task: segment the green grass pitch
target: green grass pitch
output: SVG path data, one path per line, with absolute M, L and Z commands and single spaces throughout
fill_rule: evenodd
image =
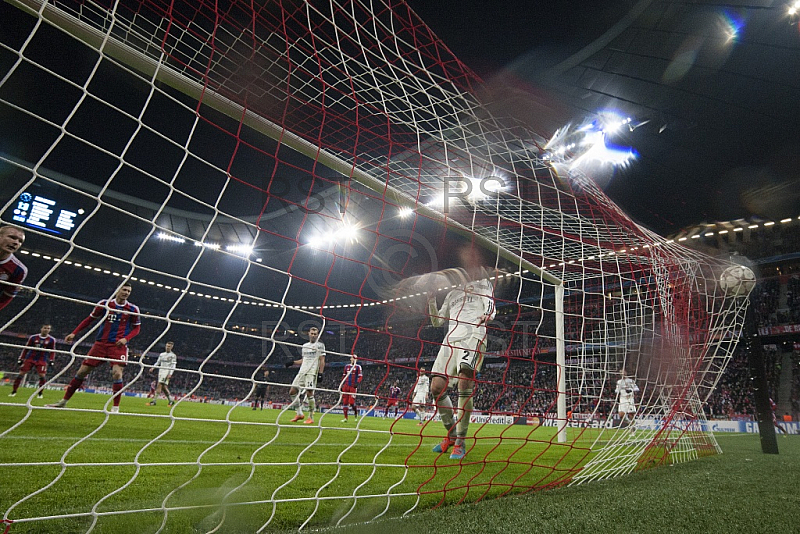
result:
M 155 532 L 163 523 L 165 532 L 191 532 L 211 530 L 225 514 L 224 532 L 253 532 L 266 523 L 268 531 L 334 524 L 345 515 L 344 524 L 367 521 L 380 514 L 396 516 L 411 509 L 419 510 L 564 484 L 590 456 L 589 445 L 596 435 L 589 431 L 565 446 L 555 443 L 553 428 L 523 426 L 471 425 L 472 449 L 462 463 L 431 451 L 444 432 L 438 422 L 420 428 L 415 421 L 366 417 L 341 424 L 341 414 L 317 415 L 317 425 L 290 424 L 291 413 L 284 413 L 276 426 L 278 411 L 182 402 L 171 409 L 163 399 L 156 407 L 147 407 L 143 398 L 124 397 L 119 415 L 102 413 L 109 395 L 78 393 L 69 403 L 70 410 L 37 409 L 59 399 L 61 391 L 46 391 L 44 399 L 30 399 L 33 389 L 21 389 L 14 399 L 8 399 L 9 387 L 0 388 L 0 399 L 19 404 L 0 406 L 0 432 L 15 427 L 0 439 L 0 507 L 15 521 L 9 532 L 82 532 L 95 522 L 93 532 Z M 46 490 L 17 503 L 20 499 L 47 486 Z
M 23 388 L 15 399 L 7 399 L 8 388 L 0 388 L 0 400 L 21 403 L 20 407 L 0 405 L 0 432 L 23 421 L 0 441 L 0 497 L 4 511 L 24 496 L 45 486 L 61 475 L 56 483 L 11 510 L 10 518 L 59 516 L 34 522 L 20 521 L 9 526 L 9 533 L 85 532 L 93 523 L 92 508 L 99 514 L 92 532 L 155 532 L 184 533 L 210 531 L 226 518 L 218 532 L 254 532 L 269 520 L 265 532 L 295 531 L 301 526 L 339 533 L 403 532 L 426 533 L 598 533 L 614 531 L 660 533 L 796 532 L 800 521 L 800 496 L 795 485 L 800 476 L 800 436 L 778 437 L 780 455 L 761 454 L 758 435 L 717 434 L 723 453 L 680 464 L 639 471 L 616 479 L 548 491 L 528 491 L 557 485 L 588 459 L 588 447 L 596 435 L 588 431 L 568 436 L 573 448 L 556 445 L 551 428 L 483 426 L 478 432 L 477 448 L 467 457 L 489 461 L 459 463 L 429 452 L 441 433 L 438 423 L 419 428 L 415 422 L 365 418 L 359 423 L 340 424 L 341 415 L 327 414 L 316 427 L 295 425 L 273 423 L 277 412 L 184 403 L 171 412 L 162 400 L 156 408 L 145 407 L 145 399 L 123 398 L 121 415 L 110 416 L 94 411 L 27 410 L 24 405 L 33 390 Z M 77 393 L 69 407 L 100 411 L 109 396 Z M 53 391 L 30 401 L 35 407 L 59 399 L 61 392 Z M 408 517 L 392 517 L 416 507 Z M 344 515 L 343 527 L 331 527 Z M 382 519 L 365 523 L 384 511 Z M 494 499 L 505 493 L 525 493 Z M 144 413 L 162 417 L 139 417 Z

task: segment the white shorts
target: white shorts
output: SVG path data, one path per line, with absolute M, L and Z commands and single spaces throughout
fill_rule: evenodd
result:
M 620 403 L 619 406 L 619 413 L 623 413 L 628 414 L 632 413 L 635 414 L 637 410 L 635 404 L 631 403 Z
M 298 373 L 292 382 L 291 386 L 298 389 L 301 394 L 311 391 L 312 392 L 316 388 L 317 374 L 316 372 L 306 372 L 304 373 Z
M 171 370 L 164 370 L 160 369 L 158 375 L 158 383 L 162 383 L 163 384 L 168 385 L 169 381 L 171 378 L 172 374 L 173 374 Z
M 427 400 L 427 395 L 416 395 L 413 399 L 412 404 L 415 405 L 425 405 Z
M 457 382 L 460 368 L 465 367 L 475 372 L 479 372 L 483 361 L 483 337 L 470 336 L 465 338 L 457 339 L 450 338 L 446 340 L 440 348 L 436 359 L 432 367 L 431 374 L 441 376 L 449 380 L 451 385 Z

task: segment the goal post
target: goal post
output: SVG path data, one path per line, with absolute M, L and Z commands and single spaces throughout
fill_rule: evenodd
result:
M 404 2 L 191 3 L 9 0 L 2 6 L 9 23 L 0 36 L 0 111 L 17 134 L 0 153 L 2 221 L 25 229 L 26 243 L 16 255 L 30 272 L 13 302 L 0 313 L 0 370 L 13 369 L 28 337 L 48 321 L 57 339 L 56 362 L 42 389 L 9 382 L 0 386 L 0 485 L 9 489 L 0 500 L 9 532 L 132 530 L 153 532 L 297 529 L 369 521 L 430 508 L 603 479 L 719 451 L 705 419 L 704 403 L 734 352 L 748 300 L 716 283 L 727 264 L 672 243 L 633 223 L 586 174 L 545 162 L 542 136 L 511 118 L 495 116 L 475 96 L 482 81 L 452 55 Z M 447 401 L 417 393 L 417 385 L 432 372 L 439 352 L 455 351 L 427 304 L 432 293 L 440 303 L 457 284 L 445 275 L 466 268 L 456 250 L 482 250 L 494 295 L 476 377 L 464 380 L 446 371 L 454 427 L 465 445 L 466 457 L 437 452 L 447 431 Z M 77 376 L 94 339 L 84 330 L 73 344 L 63 339 L 105 299 L 112 300 L 126 281 L 143 322 L 120 378 L 108 358 L 84 377 Z M 327 352 L 305 396 L 290 393 L 315 327 Z M 622 373 L 633 379 L 635 406 L 631 420 L 620 423 Z M 179 368 L 163 383 L 156 361 L 173 341 Z M 353 354 L 364 377 L 353 392 L 344 388 Z M 120 318 L 107 301 L 92 328 Z M 436 284 L 403 285 L 426 276 Z

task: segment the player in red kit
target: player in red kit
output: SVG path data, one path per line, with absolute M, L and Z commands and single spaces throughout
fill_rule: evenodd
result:
M 345 366 L 341 386 L 344 418 L 342 422 L 348 422 L 348 411 L 350 406 L 352 406 L 354 418 L 358 420 L 358 411 L 356 405 L 356 398 L 357 388 L 363 378 L 362 367 L 358 364 L 356 355 L 351 355 L 350 359 L 350 363 Z
M 22 380 L 23 376 L 33 368 L 35 368 L 39 376 L 39 386 L 38 397 L 42 398 L 42 388 L 45 383 L 46 372 L 48 363 L 51 367 L 54 363 L 55 353 L 55 338 L 50 335 L 51 325 L 46 324 L 41 327 L 40 333 L 29 337 L 25 347 L 19 357 L 18 364 L 22 366 L 16 379 L 13 384 L 13 388 L 12 392 L 9 396 L 15 396 Z
M 399 380 L 396 380 L 390 388 L 389 400 L 387 400 L 386 415 L 387 417 L 389 414 L 390 407 L 394 407 L 394 417 L 398 417 L 399 401 L 399 397 L 401 393 L 401 389 L 399 386 Z
M 772 419 L 774 427 L 778 429 L 783 432 L 784 436 L 788 435 L 786 429 L 778 421 L 776 416 L 775 411 L 777 407 L 776 403 L 774 402 L 772 398 L 769 398 L 769 402 L 772 414 Z
M 13 254 L 20 249 L 25 239 L 25 233 L 20 229 L 13 226 L 4 226 L 0 228 L 0 310 L 8 305 L 16 295 L 19 288 L 8 284 L 22 284 L 27 275 L 27 267 Z
M 113 403 L 112 412 L 119 412 L 119 392 L 123 386 L 123 371 L 128 359 L 127 343 L 140 332 L 140 321 L 139 308 L 127 300 L 133 288 L 128 282 L 120 287 L 113 299 L 100 301 L 89 316 L 80 323 L 71 334 L 66 336 L 65 341 L 70 342 L 83 330 L 96 320 L 102 318 L 103 323 L 99 330 L 95 341 L 75 376 L 68 385 L 63 400 L 47 406 L 58 408 L 64 407 L 73 394 L 80 388 L 85 378 L 92 369 L 103 364 L 106 358 L 112 363 L 113 390 Z

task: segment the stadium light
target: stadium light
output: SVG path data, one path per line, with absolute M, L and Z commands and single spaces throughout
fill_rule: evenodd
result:
M 570 124 L 558 129 L 551 139 L 546 143 L 543 159 L 556 164 L 566 164 L 572 169 L 590 162 L 597 162 L 601 164 L 610 164 L 614 166 L 625 166 L 638 156 L 634 148 L 617 146 L 609 142 L 608 138 L 614 135 L 624 127 L 631 131 L 650 121 L 636 122 L 629 116 L 622 116 L 614 111 L 601 111 L 596 114 L 594 118 L 586 119 L 581 126 L 575 127 Z
M 413 208 L 407 207 L 400 207 L 398 211 L 398 216 L 403 219 L 405 219 L 411 216 L 414 212 Z
M 248 256 L 253 253 L 253 247 L 246 245 L 228 245 L 225 249 L 226 251 L 244 255 L 244 256 Z
M 468 178 L 471 185 L 471 189 L 467 199 L 473 202 L 480 201 L 489 198 L 489 195 L 503 190 L 503 182 L 498 178 L 493 176 L 479 177 L 470 177 Z
M 160 232 L 155 236 L 159 239 L 179 243 L 183 244 L 187 241 L 184 238 L 163 232 Z
M 309 238 L 308 245 L 317 249 L 327 249 L 331 246 L 335 246 L 337 242 L 351 243 L 358 242 L 359 227 L 347 220 L 343 219 L 339 228 L 318 234 Z

